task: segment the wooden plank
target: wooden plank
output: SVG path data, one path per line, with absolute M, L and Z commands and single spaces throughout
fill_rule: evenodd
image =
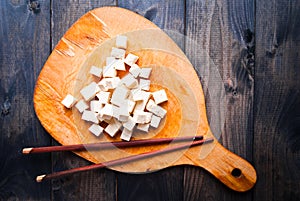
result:
M 52 180 L 52 199 L 55 200 L 116 200 L 115 188 L 116 179 L 114 171 L 105 170 L 99 170 L 77 174 L 57 180 Z M 116 5 L 116 1 L 112 0 L 100 1 L 93 1 L 89 0 L 81 1 L 57 1 L 53 0 L 51 5 L 52 13 L 51 26 L 52 46 L 52 50 L 61 38 L 74 22 L 78 20 L 82 15 L 91 10 L 98 7 Z M 53 161 L 52 165 L 53 171 L 58 171 L 62 170 L 90 164 L 90 163 L 79 157 L 68 153 L 53 154 Z
M 186 1 L 186 36 L 185 51 L 195 68 L 201 80 L 206 99 L 208 118 L 212 131 L 215 136 L 219 136 L 219 140 L 226 148 L 251 162 L 252 158 L 253 116 L 252 112 L 254 83 L 253 81 L 254 43 L 253 33 L 254 29 L 254 1 L 243 0 L 245 1 Z M 210 175 L 199 168 L 189 167 L 184 168 L 184 200 L 204 199 L 221 200 L 251 200 L 251 192 L 241 194 L 237 194 L 229 190 Z
M 137 175 L 118 174 L 117 187 L 118 200 L 182 200 L 183 168 L 181 167 L 174 167 L 153 173 Z M 162 29 L 173 31 L 171 36 L 182 49 L 184 48 L 184 42 L 182 35 L 184 32 L 184 1 L 177 0 L 171 1 L 160 1 L 156 0 L 146 1 L 128 1 L 118 0 L 118 6 L 134 11 L 150 20 Z
M 37 3 L 33 1 L 0 1 L 0 64 L 1 68 L 0 73 L 0 102 L 1 106 L 0 127 L 0 145 L 1 149 L 0 156 L 0 200 L 48 200 L 50 193 L 50 185 L 46 183 L 41 185 L 35 182 L 35 176 L 45 171 L 50 171 L 51 163 L 49 154 L 25 157 L 21 153 L 21 149 L 28 146 L 49 145 L 51 140 L 39 123 L 35 115 L 32 98 L 36 79 L 50 51 L 50 2 L 46 0 L 41 0 Z
M 255 93 L 255 123 L 254 150 L 260 150 L 254 152 L 254 159 L 258 174 L 259 181 L 255 189 L 254 196 L 254 200 L 300 200 L 300 173 L 299 168 L 300 161 L 299 152 L 300 142 L 299 133 L 300 129 L 299 125 L 300 107 L 300 83 L 299 79 L 300 75 L 300 24 L 299 17 L 300 1 L 256 1 L 256 63 L 255 78 L 256 82 Z

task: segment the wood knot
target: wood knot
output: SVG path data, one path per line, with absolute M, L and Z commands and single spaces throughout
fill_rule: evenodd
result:
M 234 88 L 232 79 L 228 78 L 224 83 L 224 87 L 226 92 L 232 92 Z
M 3 115 L 8 115 L 10 111 L 11 107 L 11 105 L 8 98 L 7 98 L 3 104 L 2 103 L 1 110 L 2 110 L 1 113 Z
M 153 21 L 154 20 L 156 16 L 158 11 L 157 12 L 157 8 L 153 7 L 149 9 L 148 9 L 144 15 L 145 18 L 151 21 Z
M 28 4 L 28 9 L 33 12 L 36 13 L 40 12 L 40 5 L 39 1 L 34 0 L 30 0 Z
M 246 43 L 249 43 L 253 40 L 254 36 L 253 31 L 252 33 L 250 29 L 246 29 L 245 31 L 244 29 L 243 37 Z

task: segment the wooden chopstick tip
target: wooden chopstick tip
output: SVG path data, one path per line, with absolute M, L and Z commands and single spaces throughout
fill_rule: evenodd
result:
M 44 174 L 45 175 L 40 175 L 36 177 L 36 182 L 40 183 L 40 181 L 41 183 L 46 175 Z
M 23 154 L 30 154 L 33 148 L 24 148 L 22 151 Z

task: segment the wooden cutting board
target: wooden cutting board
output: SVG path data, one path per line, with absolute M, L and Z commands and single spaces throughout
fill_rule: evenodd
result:
M 43 126 L 53 138 L 63 145 L 107 141 L 119 141 L 119 135 L 111 139 L 106 133 L 100 137 L 94 137 L 87 129 L 90 124 L 82 121 L 79 112 L 75 109 L 66 109 L 61 103 L 62 99 L 69 93 L 80 99 L 79 89 L 95 79 L 88 73 L 91 65 L 103 66 L 117 35 L 126 35 L 129 42 L 127 52 L 132 52 L 140 57 L 138 64 L 143 67 L 148 66 L 152 67 L 151 80 L 151 90 L 166 89 L 169 101 L 162 106 L 169 111 L 158 129 L 152 129 L 149 134 L 141 133 L 134 133 L 136 139 L 202 135 L 215 138 L 213 143 L 191 148 L 153 157 L 118 166 L 107 167 L 122 172 L 139 173 L 150 172 L 172 166 L 184 164 L 198 166 L 205 169 L 230 188 L 237 191 L 246 191 L 252 188 L 256 181 L 256 171 L 248 162 L 224 148 L 217 140 L 210 130 L 206 115 L 204 96 L 201 85 L 192 65 L 180 49 L 167 35 L 151 22 L 133 12 L 118 7 L 104 7 L 90 11 L 83 16 L 66 32 L 49 57 L 42 70 L 37 81 L 34 94 L 34 105 L 36 113 Z M 117 148 L 108 150 L 76 152 L 80 156 L 94 163 L 98 163 L 148 151 L 165 148 L 175 143 L 171 144 L 121 149 Z

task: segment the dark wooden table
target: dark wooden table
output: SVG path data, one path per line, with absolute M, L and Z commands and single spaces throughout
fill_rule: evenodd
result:
M 240 0 L 228 1 L 216 0 L 151 0 L 147 1 L 135 0 L 75 0 L 42 0 L 36 1 L 26 0 L 0 0 L 0 98 L 1 109 L 0 126 L 0 200 L 217 200 L 240 201 L 261 200 L 300 201 L 300 60 L 300 1 Z M 43 183 L 36 183 L 34 177 L 40 174 L 90 164 L 72 153 L 60 153 L 29 156 L 23 156 L 20 151 L 24 147 L 57 144 L 43 129 L 35 114 L 32 100 L 35 83 L 40 71 L 52 50 L 68 28 L 81 16 L 91 9 L 108 5 L 124 7 L 143 15 L 163 29 L 173 31 L 184 37 L 177 37 L 176 41 L 191 60 L 200 77 L 205 92 L 209 118 L 214 104 L 209 98 L 209 89 L 208 84 L 212 78 L 201 75 L 201 62 L 196 49 L 205 50 L 211 59 L 207 61 L 210 66 L 215 65 L 219 71 L 226 98 L 225 111 L 225 125 L 219 140 L 225 147 L 251 162 L 257 170 L 258 178 L 256 186 L 246 193 L 238 193 L 229 189 L 205 171 L 199 168 L 188 166 L 172 167 L 151 174 L 132 175 L 104 169 L 82 173 Z M 193 41 L 194 46 L 187 45 L 187 40 Z

